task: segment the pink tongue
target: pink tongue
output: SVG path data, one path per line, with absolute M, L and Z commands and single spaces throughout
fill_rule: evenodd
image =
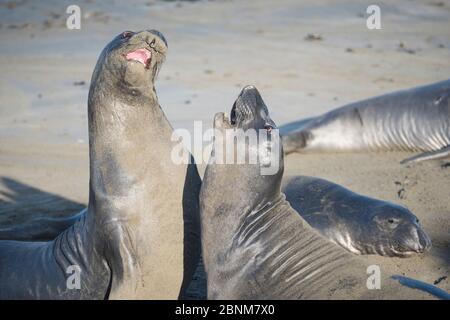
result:
M 141 63 L 146 67 L 147 67 L 151 57 L 151 53 L 149 50 L 145 49 L 142 48 L 132 52 L 130 52 L 126 55 L 126 59 L 129 60 L 133 60 L 137 61 Z

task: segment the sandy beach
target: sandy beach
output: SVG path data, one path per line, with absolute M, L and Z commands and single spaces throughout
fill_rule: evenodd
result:
M 347 103 L 397 90 L 448 79 L 450 75 L 450 1 L 416 0 L 380 1 L 382 30 L 369 30 L 366 26 L 366 9 L 373 1 L 292 0 L 274 1 L 133 1 L 129 3 L 118 1 L 79 1 L 82 17 L 80 30 L 67 30 L 66 25 L 66 8 L 72 1 L 18 1 L 0 1 L 0 181 L 0 223 L 4 225 L 20 222 L 38 210 L 56 215 L 70 214 L 86 206 L 88 198 L 88 147 L 86 106 L 91 74 L 100 51 L 113 36 L 126 30 L 158 29 L 166 36 L 169 46 L 167 59 L 160 73 L 156 88 L 161 106 L 174 127 L 193 131 L 195 121 L 202 121 L 204 129 L 211 127 L 214 113 L 229 110 L 243 85 L 252 84 L 259 89 L 270 110 L 272 118 L 279 125 L 320 114 Z M 404 205 L 417 215 L 433 243 L 432 251 L 406 259 L 364 256 L 385 271 L 420 279 L 450 292 L 450 159 L 401 166 L 399 161 L 413 154 L 399 152 L 372 154 L 338 154 L 288 155 L 285 160 L 285 176 L 299 174 L 321 177 L 343 185 L 359 193 Z M 204 298 L 203 277 L 198 273 L 189 298 Z M 200 172 L 204 171 L 204 163 L 199 161 Z

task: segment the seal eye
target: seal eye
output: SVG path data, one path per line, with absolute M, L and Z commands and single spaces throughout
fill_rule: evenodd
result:
M 399 220 L 395 218 L 390 218 L 386 221 L 388 222 L 388 226 L 392 229 L 396 228 L 398 226 L 399 222 Z
M 126 39 L 127 38 L 131 37 L 132 33 L 131 31 L 126 31 L 122 33 L 122 38 Z
M 265 130 L 270 133 L 272 131 L 273 127 L 270 125 L 266 124 L 264 127 Z

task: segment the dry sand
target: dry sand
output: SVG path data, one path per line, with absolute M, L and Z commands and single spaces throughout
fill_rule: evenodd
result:
M 281 124 L 316 115 L 346 103 L 395 90 L 447 79 L 450 74 L 450 1 L 377 1 L 381 8 L 382 30 L 367 30 L 365 20 L 365 10 L 372 1 L 293 0 L 281 1 L 207 1 L 185 2 L 145 1 L 79 1 L 83 16 L 81 30 L 65 29 L 66 8 L 72 1 L 49 1 L 0 1 L 0 208 L 0 223 L 5 224 L 23 219 L 34 212 L 73 212 L 86 205 L 88 192 L 88 159 L 86 105 L 90 76 L 100 50 L 116 34 L 125 30 L 158 29 L 164 33 L 169 43 L 168 58 L 160 73 L 157 88 L 161 105 L 175 128 L 186 128 L 192 132 L 194 120 L 203 121 L 203 127 L 210 127 L 214 112 L 228 111 L 242 86 L 251 83 L 259 88 L 277 124 Z M 418 216 L 433 242 L 433 249 L 425 255 L 406 259 L 383 258 L 375 256 L 365 257 L 388 271 L 409 276 L 432 283 L 442 277 L 448 277 L 450 272 L 450 165 L 445 160 L 406 166 L 398 162 L 411 154 L 392 153 L 388 154 L 291 155 L 286 158 L 286 175 L 300 174 L 322 177 L 343 185 L 359 193 L 404 204 Z M 436 285 L 450 292 L 450 278 L 445 278 Z M 197 282 L 191 297 L 202 297 L 201 283 Z M 306 40 L 308 33 L 320 36 L 321 40 Z

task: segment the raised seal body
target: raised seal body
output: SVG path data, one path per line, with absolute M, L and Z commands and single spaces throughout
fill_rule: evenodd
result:
M 416 253 L 422 253 L 431 247 L 431 241 L 419 224 L 418 218 L 405 207 L 388 202 L 364 196 L 329 181 L 313 177 L 301 176 L 283 178 L 282 190 L 285 194 L 288 202 L 308 223 L 312 227 L 329 240 L 356 254 L 377 254 L 385 256 L 393 256 L 406 257 Z
M 93 73 L 88 102 L 90 167 L 89 204 L 87 210 L 74 224 L 51 241 L 41 242 L 0 241 L 0 298 L 49 299 L 63 299 L 67 298 L 90 299 L 118 298 L 133 299 L 176 299 L 197 264 L 198 256 L 197 199 L 200 182 L 195 166 L 175 165 L 170 159 L 172 129 L 160 108 L 154 88 L 154 79 L 165 57 L 167 45 L 163 36 L 155 30 L 136 32 L 127 31 L 113 39 L 102 52 Z M 67 286 L 68 270 L 71 266 L 80 272 L 80 288 L 74 289 Z
M 381 288 L 377 290 L 370 290 L 367 285 L 367 266 L 363 261 L 327 240 L 311 228 L 299 214 L 292 209 L 281 192 L 281 181 L 283 173 L 283 151 L 273 134 L 277 134 L 267 109 L 255 87 L 245 87 L 235 103 L 229 119 L 222 114 L 217 114 L 214 121 L 215 135 L 212 157 L 206 169 L 200 195 L 200 207 L 202 230 L 202 249 L 207 281 L 208 299 L 393 299 L 430 298 L 428 294 L 401 286 L 381 271 Z M 250 129 L 267 130 L 270 138 L 262 141 L 241 140 L 236 143 L 235 148 L 227 148 L 226 152 L 242 147 L 237 144 L 242 143 L 246 146 L 247 156 L 253 156 L 255 152 L 264 156 L 268 150 L 278 153 L 280 166 L 276 173 L 269 175 L 261 175 L 261 167 L 266 165 L 265 161 L 254 163 L 218 164 L 215 159 L 218 149 L 223 147 L 224 131 L 238 129 L 248 130 Z
M 423 153 L 404 161 L 416 161 L 446 157 L 450 155 L 450 79 L 438 83 L 396 92 L 349 104 L 314 118 L 286 125 L 287 130 L 283 133 L 283 146 L 286 153 L 297 152 L 332 152 L 355 151 L 419 151 Z

